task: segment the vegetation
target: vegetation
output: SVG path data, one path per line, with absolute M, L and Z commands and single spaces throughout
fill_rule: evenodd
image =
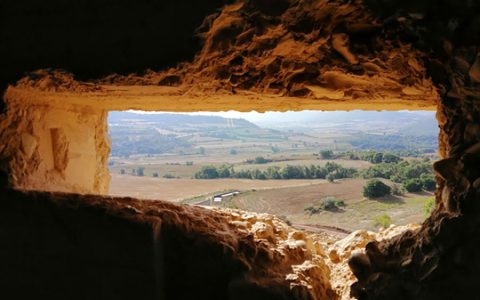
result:
M 382 178 L 389 179 L 396 183 L 402 184 L 404 189 L 410 192 L 419 192 L 423 190 L 430 191 L 435 190 L 435 182 L 432 165 L 430 161 L 424 161 L 416 160 L 410 161 L 401 160 L 401 161 L 389 163 L 380 163 L 360 172 L 360 176 L 367 179 L 372 178 Z
M 334 155 L 332 150 L 322 150 L 321 152 L 320 150 L 320 155 L 322 159 L 329 159 L 333 158 Z
M 143 167 L 138 167 L 136 170 L 136 175 L 139 176 L 144 176 L 144 172 L 145 168 Z
M 392 221 L 391 217 L 387 214 L 383 214 L 374 218 L 373 223 L 374 227 L 378 227 L 387 228 L 391 225 Z
M 302 121 L 308 120 L 308 124 L 303 124 L 297 119 L 290 127 L 288 118 L 282 118 L 276 129 L 262 128 L 245 120 L 175 114 L 140 114 L 122 113 L 121 118 L 113 119 L 109 116 L 110 131 L 112 140 L 112 156 L 109 164 L 110 172 L 162 178 L 183 178 L 183 180 L 151 180 L 138 178 L 128 186 L 128 176 L 113 176 L 112 191 L 119 190 L 126 194 L 135 188 L 146 197 L 158 197 L 157 190 L 162 189 L 162 198 L 174 201 L 199 196 L 190 203 L 202 203 L 205 198 L 225 189 L 235 188 L 242 191 L 240 195 L 220 204 L 260 212 L 281 212 L 295 224 L 333 224 L 350 229 L 373 228 L 373 219 L 387 213 L 396 224 L 423 220 L 423 215 L 432 210 L 424 202 L 432 195 L 402 196 L 408 191 L 430 191 L 435 189 L 435 180 L 431 164 L 436 154 L 430 151 L 437 148 L 438 129 L 433 114 L 428 118 L 430 131 L 419 131 L 415 125 L 409 133 L 403 129 L 415 124 L 419 118 L 413 113 L 392 113 L 380 120 L 362 117 L 367 112 L 359 112 L 354 114 L 346 113 L 343 119 L 302 117 Z M 390 193 L 396 196 L 387 201 L 362 198 L 363 188 L 371 179 L 379 179 L 390 187 Z M 343 213 L 324 213 L 309 217 L 302 209 L 311 205 L 311 212 L 339 211 Z M 341 198 L 348 205 L 344 210 L 340 203 L 325 198 L 332 195 Z M 375 119 L 380 114 L 371 112 L 367 114 Z M 235 180 L 237 178 L 255 179 L 257 181 Z M 324 179 L 337 183 L 329 184 L 317 179 Z M 193 178 L 211 179 L 208 183 Z M 266 179 L 275 179 L 275 182 L 261 182 Z M 396 121 L 391 118 L 397 114 L 401 116 Z M 259 123 L 269 127 L 271 122 Z M 228 178 L 231 180 L 214 180 L 218 178 Z M 324 122 L 329 122 L 327 131 Z M 251 164 L 244 164 L 248 158 Z M 137 171 L 140 166 L 146 170 Z M 185 192 L 186 181 L 189 187 Z
M 425 217 L 429 217 L 430 216 L 432 212 L 435 207 L 435 198 L 433 197 L 430 198 L 429 197 L 425 203 L 424 204 L 424 208 L 423 206 L 424 211 L 424 215 Z
M 369 181 L 368 181 L 366 185 L 363 188 L 363 196 L 369 198 L 376 198 L 385 196 L 391 194 L 391 188 L 378 179 L 373 179 Z
M 339 209 L 339 207 L 344 207 L 345 205 L 344 201 L 338 199 L 334 197 L 326 197 L 322 199 L 319 206 L 321 209 L 331 211 L 335 211 Z
M 202 167 L 199 171 L 195 173 L 194 178 L 201 179 L 232 178 L 258 179 L 262 180 L 269 179 L 327 179 L 331 181 L 335 179 L 352 178 L 357 174 L 357 170 L 353 168 L 346 168 L 336 163 L 328 162 L 324 167 L 315 165 L 307 166 L 303 166 L 287 165 L 283 167 L 273 166 L 263 171 L 259 169 L 251 169 L 235 170 L 233 166 L 229 165 L 223 165 L 217 166 L 211 165 Z
M 413 151 L 408 154 L 417 153 L 430 153 L 435 152 L 438 147 L 438 138 L 433 134 L 429 134 L 420 136 L 414 135 L 384 135 L 360 133 L 350 140 L 350 144 L 356 148 L 363 150 L 376 149 L 382 151 L 404 151 L 404 156 L 413 156 L 411 155 L 405 155 L 409 151 Z
M 345 202 L 334 197 L 326 197 L 321 199 L 320 204 L 316 206 L 310 206 L 305 208 L 304 210 L 307 214 L 311 215 L 318 214 L 321 210 L 334 212 L 339 210 L 341 207 L 345 207 Z

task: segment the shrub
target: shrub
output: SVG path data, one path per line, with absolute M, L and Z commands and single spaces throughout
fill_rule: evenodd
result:
M 271 162 L 271 160 L 267 159 L 266 159 L 263 157 L 256 157 L 254 161 L 255 164 L 265 164 L 269 162 Z
M 367 182 L 367 183 L 363 188 L 363 196 L 369 198 L 375 198 L 385 196 L 390 194 L 391 192 L 391 188 L 387 185 L 383 183 L 383 182 L 377 179 L 372 179 Z
M 376 227 L 388 228 L 391 225 L 392 221 L 390 216 L 386 214 L 385 214 L 383 215 L 382 215 L 375 217 L 373 221 L 373 225 Z
M 159 177 L 159 173 L 157 172 L 155 172 L 151 175 L 156 178 Z
M 338 199 L 334 197 L 326 197 L 322 199 L 319 206 L 320 209 L 330 211 L 335 211 L 339 209 L 339 207 L 344 207 L 345 205 L 344 201 Z
M 409 192 L 418 192 L 422 191 L 423 187 L 422 181 L 419 179 L 409 179 L 404 182 L 404 188 Z
M 427 191 L 434 191 L 436 188 L 436 183 L 435 179 L 432 175 L 422 174 L 420 178 L 422 184 L 422 188 Z
M 397 184 L 394 184 L 391 190 L 391 192 L 393 195 L 400 196 L 404 195 L 406 191 L 404 190 L 406 189 L 402 188 L 404 187 Z
M 125 169 L 121 169 L 120 172 L 120 174 L 124 175 L 126 173 Z
M 163 178 L 170 179 L 176 178 L 174 175 L 170 174 L 166 173 L 168 174 L 163 175 Z
M 326 177 L 326 179 L 330 182 L 334 182 L 335 177 L 334 173 L 329 173 Z
M 333 156 L 333 151 L 331 150 L 321 150 L 320 153 L 321 158 L 326 159 L 331 159 Z
M 313 206 L 309 206 L 311 207 L 307 207 L 303 210 L 308 214 L 311 215 L 316 214 L 320 212 L 320 209 Z
M 423 209 L 424 209 L 424 213 L 425 217 L 429 217 L 431 214 L 431 213 L 435 207 L 435 198 L 433 197 L 429 198 L 428 198 L 424 204 Z
M 234 155 L 238 154 L 237 150 L 232 148 L 230 151 L 230 155 Z
M 136 171 L 137 176 L 144 176 L 144 168 L 142 167 L 138 167 Z

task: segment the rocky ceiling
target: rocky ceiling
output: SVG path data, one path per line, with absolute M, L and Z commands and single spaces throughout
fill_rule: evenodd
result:
M 221 8 L 228 1 L 136 1 L 134 5 L 123 1 L 85 1 L 80 5 L 51 0 L 33 4 L 28 1 L 3 1 L 0 5 L 0 31 L 2 68 L 1 81 L 4 88 L 20 79 L 25 74 L 39 68 L 65 69 L 76 76 L 56 71 L 42 71 L 29 74 L 17 83 L 16 88 L 52 92 L 71 91 L 77 86 L 156 86 L 175 87 L 180 95 L 187 93 L 235 95 L 249 93 L 307 99 L 334 100 L 345 99 L 349 101 L 394 98 L 415 103 L 437 104 L 440 133 L 440 154 L 443 159 L 435 164 L 437 175 L 437 207 L 431 217 L 418 229 L 385 241 L 368 243 L 365 253 L 350 258 L 350 265 L 358 280 L 352 287 L 352 295 L 359 299 L 427 299 L 478 298 L 480 225 L 480 2 L 474 0 L 456 1 L 335 0 L 240 0 Z M 319 299 L 311 292 L 267 294 L 263 299 Z M 149 210 L 134 204 L 124 204 L 122 212 Z M 190 229 L 180 231 L 180 236 L 199 237 L 202 232 Z M 321 287 L 321 293 L 335 298 L 327 285 Z M 21 211 L 13 204 L 9 204 L 10 211 Z M 29 198 L 11 192 L 10 197 Z M 171 240 L 171 230 L 163 233 Z M 2 174 L 2 186 L 8 175 Z M 200 40 L 192 39 L 195 32 Z M 276 280 L 281 287 L 286 283 Z M 228 257 L 217 252 L 218 257 Z M 246 289 L 256 289 L 250 285 Z

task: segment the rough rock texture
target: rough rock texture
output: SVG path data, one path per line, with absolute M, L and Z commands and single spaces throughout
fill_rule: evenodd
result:
M 480 176 L 480 86 L 477 78 L 480 49 L 480 3 L 473 1 L 458 2 L 454 1 L 424 2 L 412 1 L 374 1 L 367 1 L 378 13 L 383 15 L 386 23 L 393 20 L 397 27 L 397 35 L 405 39 L 410 39 L 415 47 L 430 53 L 425 59 L 428 73 L 437 87 L 441 98 L 437 115 L 440 127 L 440 154 L 443 159 L 433 165 L 437 174 L 437 206 L 432 215 L 415 234 L 407 233 L 391 240 L 367 245 L 367 256 L 353 259 L 354 263 L 364 261 L 364 266 L 358 270 L 358 282 L 352 286 L 352 294 L 361 299 L 444 299 L 476 297 L 480 276 L 478 272 L 480 265 L 479 255 L 475 250 L 480 244 L 479 226 Z
M 0 135 L 3 141 L 9 141 L 0 144 L 0 156 L 3 160 L 0 169 L 4 172 L 8 172 L 11 185 L 17 188 L 26 189 L 75 192 L 107 194 L 110 177 L 107 164 L 110 150 L 110 145 L 107 124 L 107 111 L 87 106 L 79 106 L 66 101 L 58 102 L 48 101 L 44 102 L 38 101 L 31 103 L 23 97 L 8 98 L 8 109 L 6 113 L 0 116 Z M 54 88 L 52 84 L 53 80 L 48 76 L 42 76 L 39 85 L 49 89 Z M 77 82 L 75 87 L 83 91 L 89 89 L 91 85 L 81 85 Z M 74 88 L 70 86 L 62 88 Z
M 246 299 L 338 299 L 336 294 L 331 288 L 329 270 L 324 261 L 323 248 L 303 233 L 294 230 L 275 217 L 235 211 L 214 211 L 196 207 L 180 206 L 158 201 L 143 201 L 128 199 L 2 190 L 2 200 L 0 204 L 0 239 L 7 242 L 0 249 L 0 288 L 2 296 L 8 299 Z
M 152 72 L 139 76 L 109 76 L 99 82 L 106 84 L 129 84 L 178 86 L 186 85 L 191 93 L 208 90 L 234 93 L 244 90 L 301 97 L 336 99 L 381 99 L 396 98 L 434 101 L 437 97 L 433 86 L 427 78 L 422 59 L 423 53 L 412 48 L 410 44 L 395 38 L 384 39 L 389 34 L 376 19 L 370 15 L 358 1 L 276 0 L 272 1 L 256 0 L 240 0 L 227 6 L 218 14 L 207 17 L 198 31 L 204 40 L 204 46 L 192 63 L 180 64 L 177 68 L 158 73 Z
M 365 253 L 365 246 L 370 242 L 388 240 L 406 233 L 407 232 L 414 232 L 418 230 L 420 226 L 418 225 L 411 224 L 404 226 L 399 226 L 391 225 L 388 229 L 383 229 L 378 232 L 373 232 L 362 230 L 360 230 L 353 232 L 344 238 L 336 241 L 328 245 L 323 245 L 328 255 L 329 259 L 326 261 L 331 271 L 331 278 L 330 283 L 342 300 L 348 300 L 353 299 L 350 294 L 350 287 L 356 280 L 356 278 L 352 271 L 356 269 L 357 265 L 349 266 L 349 261 L 353 254 L 356 256 Z

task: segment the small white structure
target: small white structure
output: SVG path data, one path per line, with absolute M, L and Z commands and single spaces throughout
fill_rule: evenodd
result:
M 220 194 L 213 196 L 213 202 L 218 202 L 216 203 L 222 202 L 224 198 L 225 198 L 236 195 L 240 193 L 239 191 L 231 191 L 226 193 Z

